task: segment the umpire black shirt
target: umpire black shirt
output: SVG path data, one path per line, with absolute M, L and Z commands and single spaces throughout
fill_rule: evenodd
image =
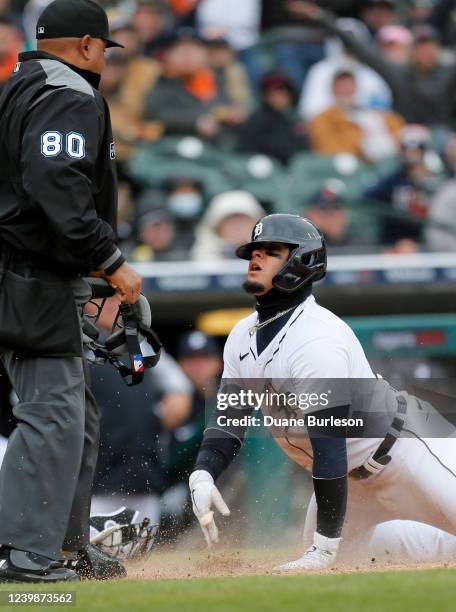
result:
M 117 184 L 115 164 L 115 152 L 108 108 L 97 88 L 101 76 L 68 64 L 56 56 L 40 51 L 21 53 L 16 68 L 0 94 L 0 246 L 5 245 L 31 259 L 44 268 L 54 270 L 70 277 L 100 269 L 112 274 L 125 260 L 115 244 L 117 201 Z

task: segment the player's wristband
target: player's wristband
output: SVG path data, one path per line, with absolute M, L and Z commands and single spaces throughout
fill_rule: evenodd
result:
M 195 463 L 194 470 L 204 470 L 210 473 L 215 481 L 231 463 L 241 446 L 240 442 L 235 438 L 227 436 L 216 439 L 203 440 Z

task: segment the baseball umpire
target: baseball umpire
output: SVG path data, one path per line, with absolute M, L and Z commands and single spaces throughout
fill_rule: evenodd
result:
M 381 410 L 373 415 L 378 423 L 375 435 L 349 438 L 347 428 L 338 430 L 330 424 L 349 420 L 352 396 L 338 393 L 329 407 L 315 414 L 325 417 L 322 424 L 310 427 L 307 421 L 306 436 L 297 436 L 286 426 L 278 428 L 274 438 L 291 459 L 312 472 L 314 493 L 308 508 L 304 534 L 306 550 L 298 560 L 279 566 L 279 571 L 324 569 L 334 563 L 343 534 L 344 542 L 362 544 L 369 540 L 377 525 L 395 519 L 409 519 L 456 535 L 456 439 L 448 437 L 454 429 L 432 406 L 403 391 L 397 391 L 372 372 L 360 344 L 352 330 L 334 314 L 317 304 L 312 294 L 312 283 L 324 277 L 326 270 L 326 249 L 324 239 L 319 230 L 306 219 L 295 215 L 273 214 L 263 218 L 254 226 L 251 242 L 237 249 L 237 256 L 249 260 L 248 274 L 243 288 L 256 296 L 256 312 L 240 321 L 230 333 L 225 346 L 222 384 L 230 386 L 264 380 L 277 384 L 287 381 L 298 384 L 323 381 L 328 390 L 328 379 L 338 382 L 375 386 L 375 398 L 380 398 Z M 213 504 L 223 515 L 230 512 L 214 483 L 240 449 L 246 430 L 239 418 L 239 410 L 228 408 L 222 419 L 214 412 L 207 426 L 194 469 L 189 480 L 194 512 L 199 521 L 208 545 L 218 540 L 218 531 L 214 521 Z M 435 423 L 432 435 L 426 435 L 426 423 Z M 425 534 L 436 535 L 438 530 L 430 529 Z
M 92 481 L 97 457 L 100 415 L 88 387 L 82 355 L 82 342 L 79 312 L 91 293 L 83 277 L 95 273 L 104 276 L 126 303 L 134 303 L 140 295 L 141 278 L 127 263 L 116 245 L 117 188 L 114 149 L 108 107 L 97 89 L 104 64 L 105 47 L 120 46 L 109 40 L 108 19 L 103 9 L 91 0 L 55 0 L 44 10 L 37 24 L 37 51 L 23 53 L 0 96 L 0 356 L 20 401 L 13 410 L 19 422 L 10 439 L 0 475 L 0 581 L 49 582 L 78 580 L 78 573 L 60 563 L 62 550 L 79 557 L 88 577 L 124 576 L 125 570 L 119 563 L 90 550 L 88 521 Z

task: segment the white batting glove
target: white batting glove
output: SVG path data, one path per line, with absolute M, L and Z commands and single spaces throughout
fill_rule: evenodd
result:
M 190 475 L 189 484 L 191 494 L 193 511 L 199 522 L 208 547 L 218 542 L 218 529 L 214 520 L 214 513 L 211 509 L 213 504 L 223 516 L 228 516 L 230 511 L 214 483 L 213 477 L 206 470 L 196 470 Z
M 282 572 L 303 570 L 312 571 L 322 570 L 328 568 L 335 562 L 341 538 L 328 538 L 316 532 L 314 533 L 314 544 L 306 550 L 304 554 L 298 559 L 282 565 L 276 566 L 273 570 Z

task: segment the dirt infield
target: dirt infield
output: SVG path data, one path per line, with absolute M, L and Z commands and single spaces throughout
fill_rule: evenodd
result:
M 244 549 L 210 550 L 174 551 L 170 552 L 154 551 L 148 559 L 128 563 L 128 578 L 133 579 L 157 580 L 164 579 L 182 579 L 231 576 L 278 575 L 273 571 L 274 565 L 298 558 L 303 552 L 296 548 L 286 549 Z M 355 565 L 344 564 L 318 573 L 329 574 L 336 573 L 369 572 L 415 569 L 429 569 L 443 567 L 456 567 L 456 563 L 438 563 L 422 564 L 378 562 L 371 560 L 363 564 Z M 288 574 L 300 572 L 288 572 Z

